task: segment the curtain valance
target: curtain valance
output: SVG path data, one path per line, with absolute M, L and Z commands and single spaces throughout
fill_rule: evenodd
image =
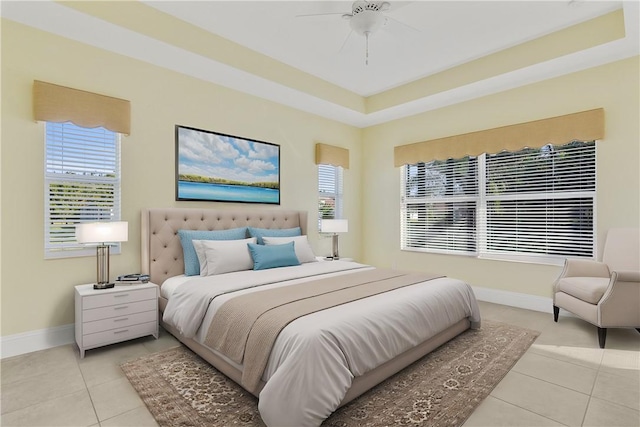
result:
M 590 141 L 604 139 L 604 110 L 602 108 L 539 120 L 426 141 L 394 147 L 394 163 L 396 167 L 409 164 L 469 156 L 477 156 L 483 153 L 495 154 L 504 151 L 516 151 L 526 147 L 533 148 L 538 148 L 550 143 L 560 145 L 568 143 L 574 140 Z
M 34 117 L 36 121 L 65 122 L 71 122 L 79 126 L 90 128 L 103 127 L 112 131 L 128 135 L 130 134 L 130 105 L 129 101 L 44 82 L 35 80 L 33 89 Z
M 344 148 L 321 143 L 316 143 L 316 164 L 330 164 L 336 166 L 340 166 L 345 169 L 349 169 L 349 150 Z

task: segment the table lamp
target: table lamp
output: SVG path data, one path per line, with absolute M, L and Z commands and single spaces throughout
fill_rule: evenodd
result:
M 109 283 L 109 268 L 110 246 L 118 242 L 123 242 L 128 240 L 128 223 L 125 221 L 116 221 L 112 222 L 104 222 L 82 223 L 76 225 L 76 239 L 78 243 L 89 244 L 97 244 L 96 250 L 97 258 L 97 283 L 94 284 L 94 289 L 105 289 L 114 287 L 114 283 Z
M 339 258 L 338 237 L 338 233 L 344 233 L 348 232 L 348 220 L 344 219 L 322 219 L 321 222 L 321 233 L 332 233 L 332 254 L 330 258 L 334 260 L 338 260 Z

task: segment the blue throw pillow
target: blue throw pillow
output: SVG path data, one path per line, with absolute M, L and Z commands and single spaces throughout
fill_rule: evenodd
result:
M 301 236 L 301 228 L 299 227 L 284 229 L 270 229 L 260 228 L 248 227 L 249 237 L 257 237 L 257 244 L 263 245 L 264 243 L 261 237 L 284 237 Z
M 186 276 L 200 275 L 200 265 L 192 240 L 240 240 L 246 238 L 247 228 L 243 227 L 225 230 L 214 230 L 210 231 L 204 230 L 178 230 L 178 234 L 180 238 L 183 249 L 183 253 L 185 272 Z
M 259 270 L 279 267 L 294 266 L 301 264 L 296 256 L 294 248 L 294 242 L 289 242 L 289 243 L 278 245 L 261 245 L 250 243 L 248 243 L 249 250 L 254 262 L 254 270 Z

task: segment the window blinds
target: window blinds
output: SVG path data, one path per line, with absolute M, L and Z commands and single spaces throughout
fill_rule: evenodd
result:
M 546 145 L 540 149 L 528 149 L 513 153 L 502 153 L 486 156 L 486 252 L 499 254 L 510 253 L 592 257 L 594 253 L 594 201 L 596 185 L 595 143 L 574 142 L 563 146 Z
M 460 159 L 416 164 L 405 166 L 402 191 L 401 232 L 401 244 L 403 249 L 412 248 L 438 252 L 455 253 L 476 253 L 475 222 L 478 195 L 477 158 L 467 157 Z
M 319 220 L 324 219 L 338 219 L 342 217 L 342 201 L 343 187 L 342 168 L 331 165 L 323 164 L 318 164 L 318 171 L 319 211 Z
M 596 143 L 575 141 L 562 146 L 546 145 L 540 148 L 443 161 L 406 165 L 402 170 L 401 249 L 464 254 L 511 259 L 570 257 L 594 257 L 594 231 L 596 175 Z
M 75 224 L 84 222 L 120 220 L 120 138 L 118 134 L 102 128 L 87 129 L 68 123 L 47 123 L 46 125 L 45 204 L 45 255 L 49 257 L 64 256 L 65 252 L 74 251 L 75 254 L 86 247 L 78 245 L 75 239 Z

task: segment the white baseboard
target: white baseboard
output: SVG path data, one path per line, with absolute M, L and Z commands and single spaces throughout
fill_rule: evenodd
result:
M 1 358 L 9 357 L 59 346 L 75 343 L 75 332 L 74 323 L 57 327 L 33 331 L 25 333 L 2 337 L 0 350 Z M 473 290 L 478 300 L 515 307 L 548 313 L 552 313 L 552 299 L 544 297 L 489 288 L 473 286 Z
M 488 302 L 515 307 L 520 308 L 547 313 L 552 313 L 553 302 L 552 298 L 513 292 L 490 288 L 471 286 L 478 300 Z
M 38 330 L 2 337 L 1 341 L 0 350 L 1 358 L 5 358 L 64 345 L 70 344 L 75 342 L 75 328 L 74 324 L 69 324 L 56 327 Z

